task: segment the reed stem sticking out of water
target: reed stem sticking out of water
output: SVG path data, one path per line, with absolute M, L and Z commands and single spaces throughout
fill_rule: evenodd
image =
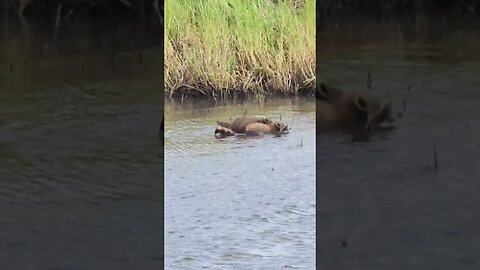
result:
M 258 97 L 263 97 L 268 93 L 294 93 L 301 88 L 315 88 L 315 33 L 316 29 L 315 12 L 315 0 L 304 0 L 301 6 L 294 5 L 293 0 L 254 0 L 250 1 L 236 0 L 223 1 L 211 0 L 186 0 L 182 1 L 166 0 L 165 5 L 165 29 L 164 33 L 165 47 L 165 93 L 171 97 L 177 93 L 200 93 L 204 95 L 225 97 L 238 92 L 253 94 Z
M 61 13 L 62 8 L 62 4 L 60 3 L 57 8 L 57 10 L 55 20 L 54 37 L 55 38 L 57 37 L 59 28 L 60 27 Z
M 433 143 L 433 150 L 434 166 L 434 167 L 437 172 L 439 168 L 438 161 L 437 152 L 436 141 L 434 138 Z
M 371 88 L 372 80 L 370 71 L 368 71 L 367 74 L 367 90 L 370 90 Z

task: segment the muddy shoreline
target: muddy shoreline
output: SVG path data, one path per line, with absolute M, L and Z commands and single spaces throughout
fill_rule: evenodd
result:
M 170 96 L 165 91 L 165 100 L 180 101 L 190 100 L 199 101 L 203 100 L 211 102 L 237 102 L 254 101 L 258 100 L 263 101 L 270 99 L 283 98 L 295 98 L 293 97 L 308 98 L 310 97 L 314 98 L 316 89 L 315 87 L 307 87 L 299 89 L 295 92 L 290 90 L 279 90 L 277 89 L 263 90 L 261 97 L 253 91 L 245 90 L 217 90 L 213 89 L 197 90 L 189 87 L 185 87 L 174 91 Z

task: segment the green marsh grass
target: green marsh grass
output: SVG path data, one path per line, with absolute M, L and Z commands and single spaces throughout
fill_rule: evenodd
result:
M 252 94 L 260 99 L 269 93 L 288 94 L 297 92 L 301 89 L 313 89 L 315 84 L 315 0 L 294 1 L 282 0 L 223 0 L 165 0 L 165 29 L 164 33 L 165 47 L 165 94 L 171 97 L 177 94 L 197 94 L 210 95 L 221 99 L 239 92 Z

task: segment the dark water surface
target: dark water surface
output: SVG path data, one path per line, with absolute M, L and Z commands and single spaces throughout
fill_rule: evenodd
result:
M 199 105 L 187 106 L 168 103 L 165 109 L 165 269 L 315 269 L 315 101 L 304 102 L 287 99 L 270 101 L 264 104 L 249 103 L 242 105 L 204 106 Z M 246 138 L 242 136 L 217 139 L 213 136 L 217 120 L 241 115 L 246 111 L 252 115 L 263 115 L 289 124 L 292 128 L 289 134 L 279 137 L 268 135 L 257 138 Z
M 332 23 L 318 35 L 321 42 L 317 57 L 322 60 L 318 68 L 321 80 L 329 80 L 348 90 L 366 89 L 367 71 L 371 72 L 373 82 L 371 91 L 391 98 L 398 111 L 404 112 L 404 117 L 397 122 L 397 129 L 390 133 L 375 137 L 371 141 L 352 143 L 348 136 L 322 135 L 317 142 L 318 193 L 318 225 L 319 255 L 316 263 L 323 269 L 480 269 L 480 179 L 480 105 L 480 47 L 479 20 L 428 19 L 420 17 L 409 21 L 378 22 L 362 21 Z M 436 143 L 439 170 L 435 171 L 433 150 Z
M 161 158 L 161 144 L 157 135 L 162 103 L 162 45 L 152 35 L 161 35 L 160 31 L 147 33 L 130 24 L 63 26 L 55 39 L 50 29 L 36 28 L 34 23 L 28 28 L 21 28 L 19 22 L 4 20 L 0 32 L 0 256 L 2 269 L 160 269 L 162 265 L 161 209 L 163 162 Z

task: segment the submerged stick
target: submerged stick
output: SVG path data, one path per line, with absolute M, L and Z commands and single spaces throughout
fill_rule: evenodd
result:
M 434 137 L 433 142 L 433 150 L 434 166 L 435 170 L 438 170 L 439 168 L 438 161 L 437 152 L 436 141 Z
M 18 13 L 17 15 L 21 18 L 23 18 L 24 14 L 24 10 L 25 10 L 27 6 L 32 0 L 20 0 L 19 8 Z
M 72 14 L 73 14 L 74 10 L 72 9 L 70 9 L 68 13 L 64 16 L 64 21 L 67 21 L 67 23 L 69 19 Z
M 367 90 L 370 90 L 371 88 L 372 80 L 371 75 L 369 70 L 367 73 Z
M 62 4 L 60 3 L 57 8 L 55 23 L 54 38 L 56 38 L 58 33 L 59 25 L 60 27 L 61 12 Z

